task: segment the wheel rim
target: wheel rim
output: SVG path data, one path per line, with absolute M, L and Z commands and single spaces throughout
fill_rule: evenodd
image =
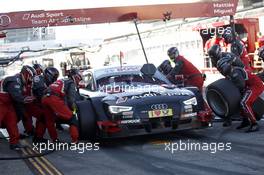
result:
M 211 108 L 216 114 L 220 116 L 225 117 L 228 115 L 229 111 L 228 103 L 226 101 L 222 95 L 217 91 L 213 89 L 211 89 L 207 91 L 207 99 L 208 103 Z

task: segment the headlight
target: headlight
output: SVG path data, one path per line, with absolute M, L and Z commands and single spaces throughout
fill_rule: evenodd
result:
M 197 105 L 197 101 L 196 97 L 194 97 L 190 99 L 182 102 L 185 104 L 186 105 Z
M 132 110 L 132 107 L 128 106 L 109 106 L 108 108 L 110 112 L 110 113 L 115 114 L 116 114 L 123 112 L 127 112 Z

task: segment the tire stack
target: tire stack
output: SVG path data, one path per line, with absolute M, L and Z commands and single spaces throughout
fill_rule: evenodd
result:
M 206 95 L 207 101 L 209 105 L 215 114 L 220 117 L 223 118 L 229 117 L 240 113 L 240 102 L 242 97 L 240 92 L 239 89 L 229 80 L 224 78 L 218 80 L 214 82 L 209 85 L 208 86 L 206 90 Z M 254 112 L 257 114 L 256 116 L 258 120 L 263 116 L 264 112 L 264 91 L 254 103 L 253 108 Z

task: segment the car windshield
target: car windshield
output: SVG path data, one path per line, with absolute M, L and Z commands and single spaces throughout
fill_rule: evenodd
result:
M 114 85 L 128 85 L 135 86 L 154 85 L 158 85 L 171 84 L 168 79 L 159 72 L 157 71 L 153 77 L 148 76 L 141 73 L 126 74 L 118 75 L 110 75 L 102 77 L 101 78 L 96 80 L 97 88 L 105 86 Z

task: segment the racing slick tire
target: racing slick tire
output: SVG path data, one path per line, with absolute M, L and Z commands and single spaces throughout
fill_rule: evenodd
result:
M 224 78 L 218 80 L 214 82 L 209 85 L 208 86 L 206 90 L 206 98 L 209 105 L 215 114 L 222 118 L 226 118 L 227 116 L 231 116 L 238 113 L 240 108 L 241 94 L 239 90 L 231 81 Z
M 76 101 L 78 119 L 79 121 L 79 129 L 80 139 L 83 140 L 91 140 L 95 139 L 96 133 L 96 117 L 90 100 L 86 100 L 82 101 Z
M 259 120 L 263 117 L 264 113 L 264 107 L 263 109 L 264 103 L 264 91 L 257 99 L 254 103 L 253 106 L 253 111 L 254 111 L 256 115 L 256 119 Z

